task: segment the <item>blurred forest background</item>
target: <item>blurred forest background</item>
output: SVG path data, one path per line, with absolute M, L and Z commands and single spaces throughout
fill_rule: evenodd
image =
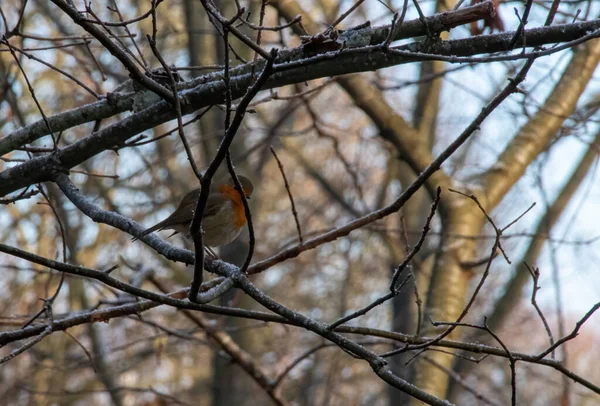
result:
M 460 405 L 600 405 L 600 355 L 598 250 L 600 191 L 597 179 L 600 39 L 597 2 L 577 0 L 504 1 L 474 5 L 449 1 L 217 0 L 113 1 L 5 0 L 0 3 L 0 379 L 0 405 L 268 405 L 394 405 L 450 402 Z M 186 192 L 200 185 L 188 158 L 202 170 L 212 162 L 226 131 L 226 115 L 243 114 L 242 95 L 263 74 L 271 47 L 279 50 L 271 76 L 250 104 L 229 149 L 237 171 L 253 180 L 256 191 L 249 202 L 256 243 L 247 280 L 270 297 L 259 299 L 241 281 L 205 307 L 181 299 L 168 305 L 162 295 L 189 287 L 194 269 L 183 260 L 195 244 L 180 234 L 167 240 L 175 249 L 156 238 L 132 242 L 132 236 L 169 215 Z M 246 229 L 238 240 L 218 250 L 223 260 L 241 267 L 247 257 L 250 237 Z M 167 101 L 177 80 L 180 91 L 181 126 L 189 147 L 185 149 L 173 104 Z M 329 324 L 360 309 L 368 310 L 330 331 L 302 319 Z M 374 42 L 354 42 L 356 33 L 373 33 Z M 447 158 L 436 172 L 427 167 L 443 153 Z M 207 258 L 206 270 L 217 272 L 219 262 Z M 161 294 L 158 300 L 128 287 Z M 390 290 L 390 280 L 398 270 L 397 287 Z M 444 11 L 457 18 L 436 18 Z M 565 31 L 550 31 L 562 23 Z

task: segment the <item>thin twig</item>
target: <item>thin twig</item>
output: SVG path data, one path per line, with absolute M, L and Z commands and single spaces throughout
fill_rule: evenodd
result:
M 123 27 L 131 41 L 137 51 L 144 66 L 148 66 L 148 64 L 144 57 L 143 53 L 138 46 L 135 40 L 135 36 L 131 33 L 127 24 L 126 23 Z M 116 0 L 112 0 L 113 9 L 117 14 L 120 22 L 123 23 L 124 21 L 121 13 L 118 7 Z M 152 3 L 151 11 L 155 13 L 156 7 L 156 0 L 153 0 Z
M 411 277 L 411 275 L 407 275 L 397 287 L 396 287 L 394 292 L 391 292 L 381 297 L 369 304 L 358 310 L 338 319 L 327 327 L 328 331 L 333 331 L 338 327 L 360 316 L 364 315 L 374 308 L 382 304 L 396 296 L 406 284 Z
M 438 187 L 436 191 L 436 195 L 433 202 L 431 206 L 430 213 L 426 220 L 423 230 L 419 239 L 409 254 L 405 259 L 398 267 L 395 271 L 390 284 L 389 288 L 391 292 L 395 292 L 395 288 L 398 278 L 400 274 L 409 264 L 412 259 L 420 250 L 430 229 L 430 224 L 436 212 L 441 196 L 441 187 Z
M 0 199 L 0 205 L 4 205 L 13 204 L 18 201 L 21 200 L 25 200 L 30 198 L 38 194 L 40 190 L 36 190 L 28 191 L 28 189 L 24 189 L 23 191 L 16 196 L 11 198 L 6 198 Z
M 598 302 L 577 322 L 572 332 L 558 340 L 551 346 L 536 356 L 536 358 L 541 359 L 547 355 L 551 353 L 557 348 L 566 342 L 575 338 L 579 333 L 579 331 L 585 323 L 600 307 L 600 302 Z
M 275 26 L 266 26 L 262 25 L 262 21 L 259 25 L 252 24 L 247 18 L 241 18 L 240 21 L 245 25 L 249 27 L 254 30 L 261 31 L 281 31 L 294 25 L 301 22 L 303 16 L 299 15 L 284 24 Z
M 64 333 L 74 341 L 83 351 L 87 357 L 95 373 L 96 372 L 97 374 L 97 367 L 91 354 L 83 344 L 80 340 L 79 340 L 73 335 L 67 331 L 65 329 Z
M 36 56 L 18 48 L 13 46 L 16 51 L 24 55 L 28 58 L 34 60 L 63 75 L 71 80 L 81 87 L 97 99 L 101 98 L 99 94 L 98 94 L 83 82 L 64 70 L 61 69 L 41 59 L 36 57 Z M 89 42 L 86 43 L 89 44 Z
M 513 356 L 511 352 L 508 348 L 496 334 L 491 330 L 487 324 L 487 316 L 484 320 L 484 327 L 487 332 L 497 341 L 504 350 L 508 358 L 511 372 L 511 406 L 516 406 L 517 402 L 516 385 L 516 360 Z
M 437 368 L 443 371 L 462 387 L 467 391 L 475 396 L 475 398 L 486 404 L 493 406 L 500 406 L 500 404 L 493 400 L 485 396 L 476 388 L 472 386 L 464 379 L 457 373 L 453 370 L 446 367 L 439 363 L 434 359 L 425 355 L 423 359 L 433 365 Z
M 30 82 L 26 73 L 21 64 L 19 59 L 16 54 L 14 47 L 10 43 L 4 36 L 0 42 L 4 43 L 9 49 L 27 84 L 28 88 L 35 103 L 46 125 L 48 132 L 51 136 L 53 143 L 53 149 L 56 151 L 58 147 L 56 138 L 54 134 L 51 126 L 49 121 L 42 108 L 35 94 L 35 92 Z
M 243 33 L 234 26 L 233 26 L 231 21 L 226 19 L 212 4 L 213 3 L 206 0 L 200 0 L 207 12 L 209 14 L 222 24 L 223 27 L 227 27 L 230 32 L 234 35 L 241 41 L 267 60 L 274 58 L 273 54 L 266 51 L 249 38 Z
M 553 346 L 554 342 L 554 338 L 549 325 L 546 319 L 538 305 L 536 300 L 536 296 L 537 292 L 540 288 L 539 284 L 539 277 L 540 275 L 539 268 L 532 268 L 526 263 L 524 264 L 531 275 L 534 283 L 533 284 L 531 302 L 540 318 L 543 324 L 549 338 L 550 346 Z M 556 358 L 555 357 L 555 353 L 553 349 L 552 354 L 552 359 Z
M 330 348 L 334 345 L 330 343 L 323 343 L 307 350 L 293 360 L 277 377 L 272 384 L 272 388 L 277 388 L 285 377 L 299 364 L 307 358 L 322 349 L 326 348 Z
M 120 23 L 113 22 L 109 22 L 103 21 L 101 22 L 97 20 L 87 19 L 82 19 L 89 23 L 96 24 L 100 24 L 113 27 L 123 27 L 143 20 L 149 17 L 155 10 L 158 5 L 165 0 L 153 0 L 153 3 L 151 9 L 145 13 L 139 16 L 129 20 L 118 22 Z
M 301 245 L 303 242 L 303 237 L 300 223 L 294 200 L 289 183 L 288 181 L 282 164 L 276 153 L 275 149 L 270 145 L 270 150 L 276 161 L 278 165 L 281 174 L 284 181 L 284 185 L 286 189 L 291 205 L 291 208 L 296 227 L 298 234 L 298 238 Z
M 177 118 L 177 126 L 178 132 L 186 153 L 189 162 L 196 177 L 200 180 L 202 179 L 202 173 L 198 167 L 193 156 L 193 154 L 185 136 L 182 118 L 181 105 L 179 100 L 177 87 L 174 76 L 171 70 L 156 47 L 156 43 L 150 35 L 147 35 L 147 39 L 154 54 L 160 62 L 163 68 L 166 72 L 169 78 L 172 94 L 172 98 L 171 100 L 176 112 Z
M 523 36 L 523 43 L 525 43 L 524 31 L 526 26 L 528 22 L 529 13 L 533 4 L 533 0 L 527 0 L 522 18 L 520 18 L 520 22 L 518 27 L 513 36 L 509 44 L 508 49 L 513 49 L 518 40 Z M 516 13 L 516 8 L 515 11 Z
M 363 0 L 357 0 L 349 9 L 334 21 L 328 29 L 328 31 L 331 31 L 345 19 L 357 8 L 365 1 Z

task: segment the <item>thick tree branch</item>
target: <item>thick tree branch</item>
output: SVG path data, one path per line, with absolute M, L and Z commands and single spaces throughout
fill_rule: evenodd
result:
M 121 89 L 131 88 L 130 81 L 120 86 L 105 100 L 50 117 L 50 124 L 54 131 L 61 131 L 88 122 L 110 117 L 117 114 L 134 108 L 134 100 L 132 94 L 120 93 Z M 440 14 L 427 18 L 427 23 L 435 32 L 449 30 L 460 25 L 484 18 L 493 12 L 491 1 L 454 12 Z M 40 121 L 18 130 L 0 139 L 0 156 L 47 134 L 44 121 Z M 203 94 L 198 96 L 207 98 L 204 106 L 223 102 L 224 89 L 208 89 L 208 83 L 212 82 L 218 86 L 223 86 L 223 72 L 205 75 L 188 82 L 178 85 L 179 90 L 190 90 L 200 86 L 197 90 L 201 90 Z M 345 42 L 347 46 L 358 47 L 373 45 L 383 42 L 389 34 L 389 26 L 370 28 L 342 32 L 339 39 L 340 43 Z M 418 19 L 405 22 L 397 33 L 395 40 L 417 37 L 424 34 L 422 23 Z M 302 46 L 288 50 L 283 50 L 279 53 L 276 63 L 302 59 L 307 56 Z M 251 63 L 230 70 L 232 77 L 250 73 L 259 70 L 256 63 Z M 242 97 L 245 92 L 244 86 L 249 86 L 251 78 L 247 78 L 246 82 L 231 89 L 234 98 Z M 151 105 L 136 99 L 135 112 Z M 273 88 L 278 86 L 267 81 L 265 88 Z M 151 102 L 157 101 L 150 98 Z M 288 83 L 296 83 L 292 80 Z
M 444 41 L 434 44 L 419 42 L 398 48 L 411 53 L 399 55 L 375 45 L 385 41 L 386 27 L 348 31 L 340 36 L 340 44 L 345 42 L 345 49 L 340 52 L 317 54 L 308 51 L 302 46 L 286 51 L 282 51 L 276 60 L 274 69 L 276 73 L 268 80 L 263 88 L 267 89 L 324 77 L 375 70 L 396 65 L 438 58 L 465 56 L 506 51 L 511 39 L 511 33 L 472 37 L 461 40 Z M 225 91 L 222 73 L 212 73 L 180 85 L 181 93 L 187 102 L 186 106 L 182 105 L 182 113 L 188 114 L 200 108 L 223 102 Z M 133 108 L 133 99 L 116 94 L 116 100 L 96 102 L 103 108 L 101 112 L 91 108 L 81 111 L 85 106 L 67 113 L 62 113 L 61 120 L 49 117 L 52 128 L 61 131 L 86 122 L 108 117 Z M 562 43 L 579 39 L 600 28 L 600 19 L 589 22 L 563 25 L 526 30 L 527 46 L 536 46 L 554 43 Z M 43 125 L 37 122 L 0 139 L 0 155 L 47 134 L 39 127 Z M 261 70 L 264 61 L 250 63 L 230 70 L 231 78 L 231 92 L 234 99 L 242 96 L 252 80 L 252 71 Z M 424 34 L 421 22 L 416 20 L 405 23 L 407 28 L 399 31 L 398 39 L 409 38 Z M 452 28 L 443 17 L 446 13 L 428 18 L 427 22 L 428 26 L 441 30 Z M 145 101 L 137 97 L 135 112 L 161 104 L 151 97 Z M 169 120 L 175 117 L 166 105 L 157 111 L 161 114 L 170 113 L 165 120 Z M 70 125 L 63 124 L 62 120 L 69 121 Z M 140 132 L 153 126 L 145 126 Z M 29 127 L 32 127 L 33 133 L 29 134 Z

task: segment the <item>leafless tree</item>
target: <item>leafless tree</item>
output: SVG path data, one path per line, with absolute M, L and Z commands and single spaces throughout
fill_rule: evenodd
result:
M 464 2 L 240 0 L 131 1 L 8 0 L 0 4 L 0 239 L 0 270 L 0 393 L 5 404 L 325 404 L 596 404 L 600 398 L 597 335 L 589 322 L 600 306 L 594 267 L 597 218 L 588 214 L 595 203 L 593 176 L 600 138 L 597 122 L 598 94 L 594 73 L 600 59 L 600 20 L 593 17 L 595 2 L 528 1 L 524 3 Z M 207 254 L 202 228 L 211 186 L 228 175 L 239 192 L 242 173 L 255 183 L 251 201 L 239 194 L 247 226 L 240 239 L 220 248 L 218 257 Z M 186 192 L 201 187 L 189 233 L 166 239 L 154 232 L 131 242 L 149 225 L 166 218 Z

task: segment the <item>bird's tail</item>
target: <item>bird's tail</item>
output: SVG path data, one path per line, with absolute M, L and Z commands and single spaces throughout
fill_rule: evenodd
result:
M 145 230 L 137 236 L 133 237 L 131 241 L 135 241 L 155 231 L 162 230 L 165 226 L 166 220 L 161 222 L 160 222 L 153 226 Z

